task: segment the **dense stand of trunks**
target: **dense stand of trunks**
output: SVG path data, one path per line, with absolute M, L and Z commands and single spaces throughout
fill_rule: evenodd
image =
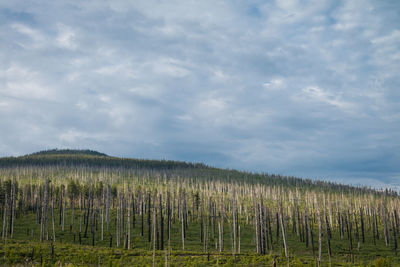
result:
M 393 248 L 393 253 L 397 254 L 400 229 L 399 221 L 400 201 L 397 195 L 367 190 L 363 192 L 356 190 L 354 194 L 340 191 L 317 190 L 304 187 L 288 187 L 258 183 L 241 183 L 233 181 L 206 179 L 180 178 L 179 173 L 166 175 L 161 172 L 136 172 L 123 169 L 105 169 L 97 170 L 81 168 L 63 168 L 49 169 L 37 167 L 0 173 L 0 215 L 2 219 L 2 240 L 13 238 L 15 221 L 23 218 L 24 214 L 33 213 L 40 228 L 39 240 L 43 242 L 48 241 L 59 241 L 55 228 L 57 223 L 62 231 L 78 237 L 77 242 L 82 243 L 82 239 L 91 239 L 91 245 L 96 246 L 96 240 L 109 240 L 109 247 L 115 246 L 135 250 L 134 233 L 140 233 L 140 238 L 146 238 L 154 250 L 184 249 L 189 227 L 194 227 L 204 252 L 211 250 L 220 251 L 231 251 L 233 255 L 240 254 L 243 240 L 241 229 L 253 229 L 254 251 L 260 254 L 266 254 L 282 247 L 285 257 L 290 257 L 290 242 L 287 235 L 293 236 L 307 248 L 311 250 L 319 266 L 323 260 L 323 254 L 328 255 L 329 262 L 335 251 L 331 244 L 334 238 L 347 239 L 349 256 L 352 261 L 355 252 L 362 249 L 365 242 L 375 243 L 383 238 L 385 245 Z M 180 230 L 181 244 L 179 248 L 171 248 L 171 227 Z M 224 246 L 228 237 L 231 247 Z

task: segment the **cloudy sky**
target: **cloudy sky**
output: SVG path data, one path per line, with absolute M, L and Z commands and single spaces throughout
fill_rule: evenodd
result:
M 400 0 L 342 0 L 217 1 L 213 0 L 117 1 L 4 1 L 0 5 L 0 156 L 20 155 L 50 148 L 88 148 L 116 156 L 180 160 L 202 162 L 215 166 L 324 179 L 367 185 L 400 184 Z

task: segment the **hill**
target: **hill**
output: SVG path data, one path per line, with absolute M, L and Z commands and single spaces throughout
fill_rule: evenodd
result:
M 47 155 L 67 155 L 65 154 L 72 155 L 83 155 L 102 156 L 109 156 L 106 154 L 95 151 L 86 149 L 85 150 L 73 149 L 52 149 L 50 150 L 45 150 L 37 152 L 27 155 L 28 156 Z
M 374 189 L 361 186 L 354 186 L 336 183 L 328 181 L 307 179 L 290 176 L 283 176 L 278 174 L 258 173 L 239 171 L 232 169 L 223 169 L 212 167 L 202 163 L 194 163 L 181 161 L 165 160 L 143 159 L 114 157 L 94 150 L 64 149 L 53 149 L 49 150 L 45 150 L 18 157 L 4 157 L 0 158 L 0 168 L 31 167 L 47 167 L 51 166 L 70 167 L 101 168 L 118 168 L 138 170 L 144 170 L 165 171 L 192 170 L 183 174 L 187 177 L 196 177 L 196 179 L 205 179 L 242 182 L 244 178 L 246 183 L 260 183 L 268 185 L 278 185 L 283 186 L 325 190 L 329 191 L 333 190 L 345 192 L 352 192 L 357 191 L 361 192 L 382 193 Z M 398 193 L 393 190 L 387 189 L 383 192 L 387 195 L 397 195 Z
M 0 158 L 0 168 L 23 166 L 74 166 L 97 167 L 127 168 L 144 169 L 190 169 L 199 168 L 204 169 L 209 167 L 201 163 L 191 163 L 179 161 L 165 160 L 160 160 L 138 159 L 113 157 L 106 155 L 106 154 L 91 150 L 54 149 L 37 152 L 19 157 L 6 157 Z
M 209 167 L 203 164 L 183 162 L 117 158 L 96 151 L 86 150 L 50 150 L 19 157 L 0 158 L 0 228 L 2 235 L 0 246 L 0 265 L 26 264 L 48 266 L 58 264 L 75 266 L 80 265 L 171 266 L 288 266 L 388 266 L 392 263 L 399 265 L 398 244 L 400 237 L 400 197 L 390 190 L 383 191 L 278 175 L 253 173 Z

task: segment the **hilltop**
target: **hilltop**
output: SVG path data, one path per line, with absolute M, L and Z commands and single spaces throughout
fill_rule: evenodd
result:
M 201 163 L 193 163 L 180 161 L 166 160 L 138 159 L 117 157 L 113 157 L 101 152 L 91 150 L 63 149 L 53 149 L 51 150 L 45 150 L 18 157 L 6 157 L 0 158 L 0 167 L 31 166 L 49 166 L 53 165 L 72 166 L 123 168 L 146 169 L 205 169 L 210 168 L 206 165 Z
M 101 153 L 97 151 L 86 149 L 53 149 L 49 150 L 45 150 L 37 152 L 27 155 L 26 156 L 48 155 L 64 155 L 68 154 L 69 155 L 83 155 L 102 156 L 108 156 L 107 154 Z

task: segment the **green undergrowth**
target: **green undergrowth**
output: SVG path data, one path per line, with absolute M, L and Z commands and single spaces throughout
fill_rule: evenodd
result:
M 38 242 L 40 229 L 35 219 L 35 215 L 30 213 L 22 215 L 16 221 L 13 238 L 0 242 L 0 264 L 9 266 L 20 264 L 39 266 L 94 266 L 153 266 L 153 243 L 148 241 L 148 226 L 144 226 L 144 236 L 140 234 L 141 217 L 138 215 L 136 228 L 132 232 L 132 245 L 134 249 L 127 250 L 116 246 L 115 229 L 112 224 L 109 229 L 105 231 L 104 240 L 100 240 L 100 224 L 95 237 L 95 246 L 92 246 L 92 236 L 89 229 L 87 237 L 81 236 L 81 246 L 78 241 L 79 225 L 79 217 L 77 211 L 74 225 L 70 231 L 68 225 L 63 232 L 57 218 L 55 225 L 56 229 L 56 241 L 53 245 L 51 241 Z M 274 236 L 274 249 L 268 251 L 266 255 L 259 255 L 255 253 L 254 229 L 249 225 L 242 225 L 241 242 L 241 255 L 232 255 L 231 229 L 229 223 L 225 224 L 224 237 L 224 252 L 219 253 L 215 245 L 215 241 L 211 236 L 206 251 L 200 241 L 199 226 L 198 222 L 191 222 L 187 230 L 187 235 L 185 239 L 185 251 L 182 251 L 181 231 L 179 223 L 175 224 L 171 230 L 171 249 L 170 256 L 167 255 L 168 243 L 166 239 L 164 243 L 164 251 L 160 250 L 155 253 L 156 266 L 165 266 L 166 262 L 171 266 L 273 266 L 274 261 L 279 266 L 288 266 L 280 237 Z M 393 251 L 392 246 L 385 246 L 383 239 L 377 240 L 375 246 L 371 236 L 367 235 L 364 243 L 360 243 L 360 248 L 358 252 L 356 240 L 351 254 L 346 237 L 341 238 L 338 232 L 334 231 L 334 238 L 332 242 L 332 259 L 328 257 L 326 242 L 323 241 L 322 266 L 400 266 L 400 259 Z M 314 254 L 311 247 L 306 247 L 304 242 L 300 242 L 294 231 L 288 231 L 289 260 L 290 266 L 317 266 L 318 242 L 314 240 Z M 113 236 L 111 249 L 109 244 L 111 234 Z M 50 224 L 49 234 L 51 239 L 52 228 Z M 59 215 L 59 210 L 55 210 L 55 214 Z M 115 213 L 111 218 L 115 219 Z
M 7 240 L 0 243 L 0 264 L 3 266 L 153 266 L 153 251 L 138 249 L 133 249 L 129 250 L 117 248 L 97 247 L 82 245 L 45 242 Z M 181 251 L 173 250 L 168 253 L 167 249 L 164 251 L 156 251 L 154 256 L 155 266 L 273 266 L 274 262 L 279 266 L 287 266 L 287 261 L 283 255 L 275 255 L 271 254 L 263 255 L 258 255 L 254 253 L 245 253 L 238 255 L 233 255 L 227 252 L 220 253 L 216 252 Z M 323 262 L 321 266 L 366 266 L 375 267 L 400 266 L 394 257 L 379 257 L 368 262 L 362 261 L 353 263 L 334 258 L 331 262 Z M 291 256 L 289 260 L 289 266 L 317 266 L 316 258 L 305 256 Z

